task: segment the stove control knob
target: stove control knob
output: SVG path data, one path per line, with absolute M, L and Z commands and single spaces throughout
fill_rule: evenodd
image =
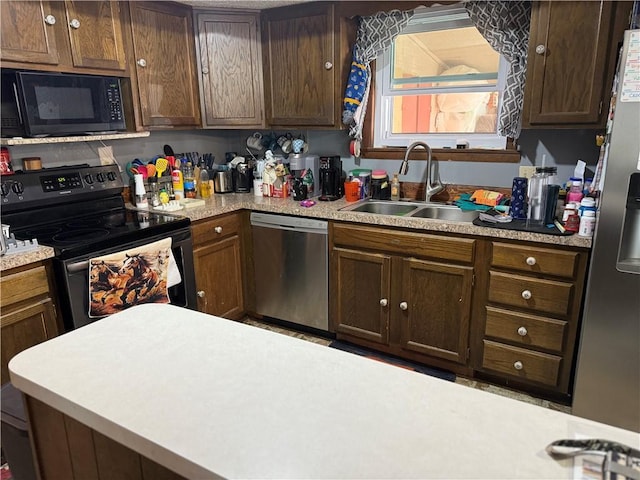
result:
M 23 182 L 15 182 L 12 187 L 12 189 L 16 194 L 21 195 L 24 191 L 24 185 L 21 183 Z
M 113 171 L 109 171 L 107 174 L 107 179 L 112 182 L 116 180 L 116 176 L 114 172 Z
M 86 174 L 84 178 L 86 182 L 86 183 L 90 185 L 94 183 L 94 180 L 92 175 L 90 174 Z
M 105 180 L 104 174 L 101 172 L 96 175 L 97 182 L 103 183 Z
M 7 196 L 10 190 L 10 186 L 9 183 L 2 183 L 1 186 L 1 194 L 3 197 Z

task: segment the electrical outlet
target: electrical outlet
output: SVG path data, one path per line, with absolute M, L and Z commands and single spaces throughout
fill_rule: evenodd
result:
M 113 155 L 113 150 L 111 146 L 105 146 L 101 147 L 98 147 L 98 153 L 101 165 L 111 165 L 117 162 L 116 161 Z
M 520 166 L 519 169 L 519 176 L 522 177 L 529 179 L 534 175 L 536 171 L 536 167 L 534 166 Z

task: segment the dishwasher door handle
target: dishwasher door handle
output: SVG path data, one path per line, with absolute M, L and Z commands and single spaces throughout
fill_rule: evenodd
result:
M 254 227 L 281 230 L 291 231 L 295 232 L 317 234 L 324 235 L 328 235 L 327 229 L 319 229 L 314 227 L 294 226 L 285 225 L 259 222 L 252 222 L 251 226 Z

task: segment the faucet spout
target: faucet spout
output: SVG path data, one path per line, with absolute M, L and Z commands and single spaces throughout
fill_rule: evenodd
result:
M 431 197 L 444 189 L 444 187 L 438 178 L 434 186 L 431 178 L 432 164 L 432 151 L 428 144 L 418 141 L 409 145 L 406 150 L 404 159 L 400 167 L 399 172 L 400 175 L 405 175 L 408 171 L 408 165 L 410 153 L 417 147 L 423 147 L 427 153 L 427 160 L 425 184 L 425 201 L 427 202 L 431 201 Z

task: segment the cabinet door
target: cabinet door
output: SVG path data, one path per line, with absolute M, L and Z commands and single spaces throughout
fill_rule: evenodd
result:
M 1 31 L 0 36 L 1 40 L 0 48 L 2 61 L 10 61 L 57 65 L 60 59 L 55 36 L 55 22 L 64 22 L 64 18 L 56 18 L 50 1 L 6 1 L 2 0 L 0 6 Z
M 334 248 L 332 254 L 334 286 L 332 290 L 336 332 L 346 334 L 380 344 L 389 345 L 389 297 L 391 289 L 391 257 L 387 255 L 361 252 L 339 248 Z
M 11 358 L 25 349 L 54 337 L 58 334 L 55 318 L 55 311 L 51 299 L 46 299 L 36 302 L 0 317 L 1 345 L 1 381 L 3 385 L 9 381 L 8 363 Z
M 140 106 L 142 127 L 165 126 L 196 126 L 200 124 L 199 105 L 195 64 L 195 56 L 194 37 L 190 9 L 168 3 L 150 3 L 134 1 L 129 3 L 130 6 L 138 91 Z
M 204 127 L 218 127 L 222 126 L 235 127 L 242 126 L 261 127 L 264 122 L 264 103 L 262 66 L 258 16 L 251 14 L 242 15 L 224 14 L 201 14 L 197 16 L 198 27 L 200 83 L 203 123 Z
M 403 296 L 400 300 L 399 309 L 400 315 L 402 347 L 409 350 L 463 364 L 467 362 L 467 355 L 473 274 L 473 268 L 418 260 L 410 258 L 402 261 L 402 292 Z
M 337 101 L 335 76 L 339 69 L 335 68 L 334 19 L 334 5 L 306 5 L 298 8 L 276 9 L 267 13 L 263 26 L 263 42 L 266 58 L 265 84 L 268 121 L 269 125 L 296 126 L 332 126 L 336 124 L 335 111 Z
M 240 319 L 244 313 L 241 254 L 241 241 L 237 234 L 209 244 L 194 249 L 194 264 L 196 280 L 196 287 L 198 291 L 198 310 L 209 314 L 234 319 Z
M 119 1 L 75 1 L 65 0 L 67 23 L 71 47 L 72 62 L 75 67 L 82 67 L 112 70 L 125 70 L 125 59 Z
M 560 2 L 542 1 L 533 3 L 529 47 L 523 123 L 531 126 L 559 124 L 599 124 L 602 110 L 609 106 L 603 104 L 606 85 L 605 78 L 615 2 L 601 1 L 564 1 Z

